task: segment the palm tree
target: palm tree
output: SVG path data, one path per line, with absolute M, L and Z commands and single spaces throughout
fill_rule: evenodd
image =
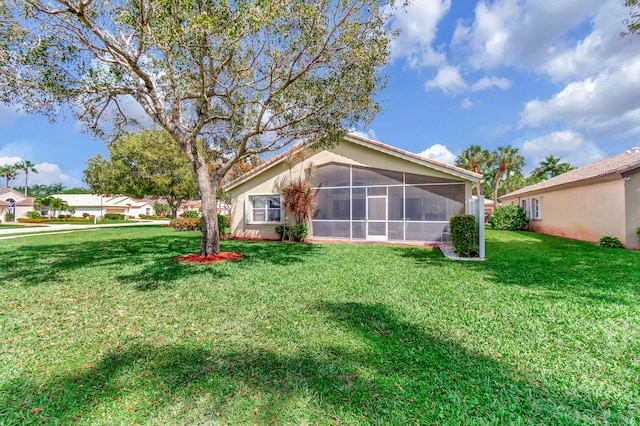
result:
M 498 187 L 499 189 L 501 180 L 505 173 L 508 175 L 512 173 L 521 174 L 525 163 L 524 157 L 519 154 L 518 148 L 514 148 L 510 145 L 498 147 L 498 148 L 494 153 L 494 163 L 497 167 L 497 171 L 494 183 L 493 191 L 494 201 L 494 207 L 497 207 Z
M 540 162 L 540 166 L 533 170 L 532 176 L 545 178 L 554 177 L 573 169 L 571 165 L 567 163 L 560 163 L 560 158 L 552 155 L 548 155 L 544 160 Z
M 38 173 L 38 172 L 35 168 L 35 164 L 32 163 L 28 160 L 23 160 L 23 161 L 16 163 L 15 166 L 17 169 L 22 170 L 25 172 L 25 186 L 24 191 L 25 195 L 28 195 L 28 175 L 29 171 L 36 173 Z
M 9 186 L 9 181 L 14 178 L 15 178 L 17 174 L 17 170 L 15 166 L 16 165 L 4 165 L 0 166 L 0 176 L 6 177 L 5 178 L 6 184 L 5 184 L 8 189 Z
M 489 151 L 484 149 L 478 145 L 473 144 L 462 151 L 455 161 L 456 166 L 481 174 L 485 172 L 492 162 L 492 158 L 493 154 Z M 474 186 L 477 195 L 481 190 L 481 185 Z

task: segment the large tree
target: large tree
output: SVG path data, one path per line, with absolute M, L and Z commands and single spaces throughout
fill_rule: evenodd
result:
M 132 133 L 120 138 L 108 145 L 109 161 L 98 154 L 88 160 L 88 168 L 84 170 L 84 180 L 93 193 L 108 195 L 122 194 L 138 198 L 146 196 L 157 199 L 164 198 L 171 209 L 174 218 L 182 201 L 199 198 L 198 189 L 187 157 L 166 131 L 146 130 L 139 133 Z
M 472 144 L 468 148 L 464 149 L 456 159 L 455 164 L 457 166 L 480 174 L 484 174 L 488 172 L 493 160 L 493 154 L 487 150 L 478 145 Z M 479 184 L 473 187 L 478 195 L 482 188 L 483 184 Z
M 35 168 L 35 164 L 28 160 L 22 160 L 24 161 L 16 162 L 15 166 L 17 170 L 22 170 L 25 174 L 25 179 L 24 194 L 28 196 L 28 178 L 29 172 L 38 173 L 37 169 Z
M 515 148 L 510 145 L 505 146 L 500 146 L 493 154 L 493 163 L 497 169 L 496 171 L 493 189 L 493 195 L 494 205 L 497 205 L 498 193 L 501 181 L 506 172 L 507 176 L 514 174 L 521 175 L 525 164 L 525 160 L 523 156 L 519 154 L 518 148 Z
M 625 0 L 625 4 L 629 9 L 629 17 L 624 23 L 627 28 L 627 31 L 623 31 L 622 34 L 623 36 L 631 34 L 640 34 L 640 0 Z
M 546 179 L 550 177 L 554 177 L 573 169 L 571 165 L 567 163 L 561 163 L 561 158 L 551 155 L 547 155 L 545 159 L 541 161 L 539 166 L 532 171 L 532 176 L 537 177 L 542 179 Z
M 216 191 L 223 178 L 236 162 L 263 152 L 280 150 L 296 140 L 311 144 L 337 143 L 347 130 L 371 119 L 380 108 L 373 98 L 385 82 L 379 72 L 388 58 L 391 33 L 387 27 L 391 0 L 310 1 L 306 0 L 93 0 L 6 0 L 0 7 L 0 93 L 5 102 L 20 102 L 27 111 L 58 111 L 58 106 L 66 103 L 87 127 L 101 134 L 116 134 L 134 121 L 133 104 L 167 132 L 188 157 L 202 196 L 203 227 L 201 255 L 218 254 L 219 244 L 216 215 Z

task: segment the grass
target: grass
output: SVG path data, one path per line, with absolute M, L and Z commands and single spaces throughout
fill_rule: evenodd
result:
M 607 249 L 580 242 L 527 233 L 487 232 L 489 259 L 484 262 L 454 262 L 443 257 L 437 250 L 383 245 L 309 245 L 223 241 L 223 250 L 244 253 L 242 261 L 203 265 L 175 263 L 172 257 L 199 251 L 199 235 L 194 232 L 177 233 L 165 227 L 130 227 L 2 241 L 0 248 L 0 424 L 34 424 L 46 419 L 49 424 L 500 424 L 509 423 L 564 424 L 637 424 L 640 419 L 640 252 Z
M 7 224 L 0 224 L 0 229 L 6 229 L 21 228 L 25 228 L 28 226 L 23 225 Z M 28 227 L 42 227 L 45 225 L 29 225 Z

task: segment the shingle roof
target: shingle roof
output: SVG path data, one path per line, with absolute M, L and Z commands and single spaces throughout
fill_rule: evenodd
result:
M 385 151 L 401 156 L 408 157 L 424 164 L 426 163 L 431 165 L 438 169 L 446 169 L 442 171 L 448 171 L 458 175 L 466 176 L 474 180 L 478 180 L 482 179 L 482 175 L 477 173 L 428 158 L 376 141 L 350 133 L 348 133 L 345 139 Z M 229 182 L 225 187 L 227 189 L 235 186 L 261 171 L 266 169 L 281 161 L 291 152 L 302 148 L 305 144 L 298 144 L 287 151 L 279 154 L 270 160 L 257 166 L 257 167 Z
M 584 183 L 600 178 L 622 174 L 640 167 L 640 148 L 632 148 L 624 153 L 595 162 L 567 172 L 536 184 L 525 187 L 500 197 L 501 199 L 515 197 L 532 192 L 548 190 L 564 185 Z

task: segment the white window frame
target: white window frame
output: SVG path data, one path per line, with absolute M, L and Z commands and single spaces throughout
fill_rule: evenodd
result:
M 250 224 L 280 224 L 284 223 L 283 197 L 279 194 L 252 194 L 246 196 L 245 203 L 245 223 Z M 269 216 L 268 213 L 269 207 L 265 206 L 265 215 L 266 221 L 255 221 L 254 219 L 253 200 L 261 197 L 266 199 L 271 198 L 276 198 L 276 197 L 280 199 L 280 220 L 276 221 L 272 221 L 268 220 Z
M 528 208 L 529 206 L 529 200 L 527 199 L 521 199 L 520 206 L 525 212 L 526 218 L 529 219 L 530 217 L 530 209 Z
M 531 201 L 531 218 L 535 220 L 540 220 L 542 219 L 541 208 L 541 198 L 537 197 L 539 198 L 532 198 Z

